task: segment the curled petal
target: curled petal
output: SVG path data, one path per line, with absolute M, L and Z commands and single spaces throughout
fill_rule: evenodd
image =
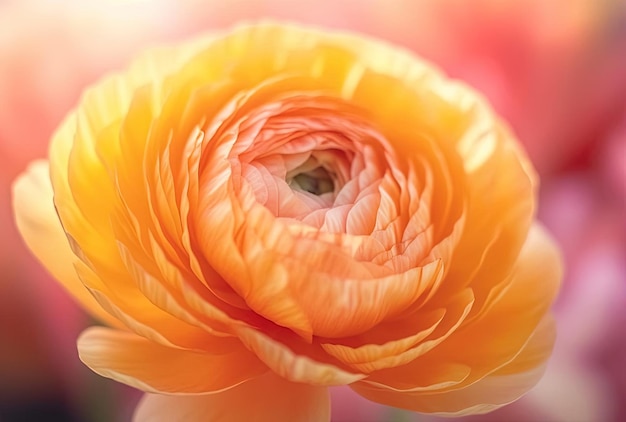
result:
M 554 327 L 550 318 L 545 316 L 557 290 L 560 278 L 561 268 L 555 246 L 540 226 L 534 225 L 529 235 L 506 289 L 494 302 L 489 310 L 461 328 L 429 353 L 406 365 L 381 371 L 353 387 L 364 396 L 383 403 L 424 412 L 450 412 L 453 405 L 458 407 L 453 413 L 465 414 L 489 411 L 516 399 L 538 381 L 543 372 L 543 366 L 552 349 L 554 338 Z M 433 383 L 434 388 L 415 390 L 414 386 L 427 375 L 444 382 L 453 378 L 450 373 L 451 362 L 471 369 L 461 381 L 444 387 Z
M 544 373 L 545 368 L 544 364 L 550 352 L 555 335 L 554 324 L 552 318 L 545 318 L 518 355 L 508 364 L 497 371 L 478 381 L 459 389 L 453 389 L 449 391 L 437 392 L 410 391 L 400 392 L 364 383 L 358 383 L 352 386 L 356 392 L 371 400 L 389 405 L 426 413 L 433 413 L 445 416 L 460 416 L 485 413 L 492 411 L 517 399 L 535 385 Z
M 238 327 L 236 331 L 243 342 L 261 360 L 277 374 L 282 377 L 294 382 L 325 386 L 342 385 L 349 384 L 365 377 L 365 374 L 352 373 L 335 365 L 318 361 L 307 355 L 300 355 L 284 344 L 271 338 L 267 335 L 247 327 Z
M 369 339 L 373 341 L 378 337 L 387 336 L 391 333 L 397 334 L 406 327 L 410 327 L 418 333 L 397 340 L 389 340 L 382 345 L 370 344 L 355 348 L 345 346 L 322 344 L 323 348 L 330 354 L 357 370 L 370 373 L 388 368 L 401 367 L 425 354 L 436 347 L 454 333 L 464 321 L 474 302 L 474 295 L 470 289 L 465 289 L 452 299 L 446 309 L 438 309 L 428 312 L 423 310 L 406 318 L 383 324 L 370 332 L 352 339 L 346 339 L 350 342 L 363 342 Z M 393 324 L 397 324 L 404 328 L 394 331 Z
M 108 329 L 100 327 L 94 327 L 86 330 L 78 339 L 79 358 L 96 373 L 142 390 L 148 392 L 178 394 L 199 394 L 226 390 L 267 372 L 267 367 L 242 346 L 225 354 L 216 354 L 200 353 L 162 346 L 130 332 Z M 205 341 L 219 343 L 219 338 L 206 338 Z

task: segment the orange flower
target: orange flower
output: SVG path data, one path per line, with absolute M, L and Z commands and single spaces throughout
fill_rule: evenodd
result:
M 126 73 L 112 75 L 87 91 L 78 107 L 69 115 L 53 137 L 49 162 L 36 162 L 14 185 L 17 224 L 31 250 L 85 307 L 113 328 L 89 328 L 77 341 L 81 359 L 97 373 L 149 392 L 137 409 L 136 420 L 328 420 L 329 414 L 327 387 L 346 384 L 373 401 L 423 412 L 458 414 L 486 412 L 517 399 L 539 379 L 555 338 L 549 311 L 560 279 L 560 262 L 554 245 L 534 221 L 536 180 L 533 169 L 509 131 L 477 95 L 406 52 L 354 35 L 264 23 L 146 53 Z

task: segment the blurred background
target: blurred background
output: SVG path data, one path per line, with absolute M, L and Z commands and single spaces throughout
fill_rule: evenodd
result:
M 30 255 L 15 230 L 10 203 L 10 184 L 32 159 L 45 157 L 50 133 L 79 98 L 82 89 L 108 71 L 122 68 L 137 51 L 155 44 L 178 40 L 201 32 L 227 27 L 238 21 L 268 17 L 360 31 L 406 47 L 436 63 L 452 77 L 462 79 L 482 92 L 510 123 L 542 176 L 539 217 L 562 246 L 567 269 L 562 291 L 555 308 L 560 334 L 544 380 L 521 400 L 490 415 L 465 419 L 473 421 L 601 422 L 626 421 L 626 0 L 279 0 L 112 0 L 106 1 L 0 0 L 0 422 L 31 421 L 129 421 L 139 393 L 97 376 L 79 362 L 74 342 L 82 329 L 92 323 Z M 361 399 L 345 387 L 333 391 L 333 421 L 436 421 L 440 419 L 391 409 Z

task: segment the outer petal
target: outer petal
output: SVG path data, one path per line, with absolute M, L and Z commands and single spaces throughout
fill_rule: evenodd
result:
M 429 413 L 435 413 L 447 416 L 459 416 L 486 413 L 494 410 L 515 400 L 536 384 L 544 373 L 545 367 L 542 363 L 546 360 L 551 350 L 551 346 L 555 336 L 554 321 L 549 317 L 544 319 L 528 342 L 512 362 L 499 370 L 479 381 L 457 390 L 437 393 L 409 392 L 398 392 L 390 390 L 379 389 L 360 383 L 353 386 L 354 390 L 368 399 L 389 405 Z
M 134 422 L 206 421 L 233 422 L 247 421 L 264 422 L 286 421 L 295 422 L 321 422 L 330 420 L 330 402 L 327 388 L 291 383 L 271 373 L 264 375 L 221 393 L 197 396 L 171 396 L 147 394 L 140 402 L 134 416 Z
M 236 327 L 236 331 L 243 343 L 259 357 L 273 371 L 283 377 L 295 382 L 324 386 L 347 385 L 365 377 L 364 374 L 349 372 L 335 365 L 318 361 L 304 353 L 300 354 L 284 344 L 257 330 L 246 327 Z
M 510 363 L 547 314 L 558 291 L 562 273 L 562 267 L 557 247 L 549 236 L 539 224 L 534 224 L 528 234 L 526 241 L 508 282 L 508 286 L 479 313 L 476 318 L 467 322 L 461 329 L 442 344 L 438 352 L 442 358 L 461 360 L 471 366 L 475 374 L 488 373 L 493 369 Z M 549 335 L 550 342 L 544 342 L 546 353 L 552 349 L 553 335 Z M 474 345 L 460 353 L 463 346 L 469 344 Z M 528 368 L 519 368 L 520 373 Z
M 551 319 L 545 316 L 557 290 L 561 269 L 555 246 L 539 226 L 534 226 L 523 249 L 510 284 L 500 297 L 475 320 L 468 323 L 435 349 L 407 365 L 383 371 L 352 386 L 356 391 L 368 398 L 386 404 L 423 412 L 460 414 L 483 413 L 515 400 L 535 384 L 543 373 L 543 365 L 551 352 L 554 339 L 554 328 Z M 471 373 L 460 382 L 444 388 L 414 389 L 410 385 L 426 371 L 440 372 L 439 378 L 443 382 L 449 379 L 448 362 L 461 363 L 472 369 Z
M 225 354 L 206 354 L 165 347 L 129 332 L 109 329 L 101 327 L 93 327 L 85 331 L 78 340 L 79 356 L 84 363 L 97 373 L 145 391 L 178 394 L 198 394 L 226 390 L 268 371 L 266 367 L 256 357 L 243 347 Z
M 49 175 L 49 166 L 47 161 L 41 160 L 32 163 L 26 172 L 17 179 L 13 186 L 13 204 L 17 226 L 28 247 L 47 269 L 77 300 L 82 306 L 97 318 L 111 325 L 121 325 L 100 306 L 79 279 L 74 267 L 76 257 L 72 251 L 54 208 L 52 188 Z

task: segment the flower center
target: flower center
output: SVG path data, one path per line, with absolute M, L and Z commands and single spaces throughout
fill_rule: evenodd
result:
M 323 163 L 330 160 L 328 158 L 322 161 L 315 152 L 301 164 L 287 172 L 285 180 L 291 189 L 303 192 L 307 192 L 316 196 L 321 196 L 327 193 L 332 193 L 335 189 L 335 183 L 336 175 L 333 171 L 329 171 Z
M 289 186 L 300 191 L 305 191 L 317 196 L 334 191 L 334 181 L 332 176 L 325 167 L 320 166 L 311 170 L 298 173 L 293 176 L 288 182 Z

